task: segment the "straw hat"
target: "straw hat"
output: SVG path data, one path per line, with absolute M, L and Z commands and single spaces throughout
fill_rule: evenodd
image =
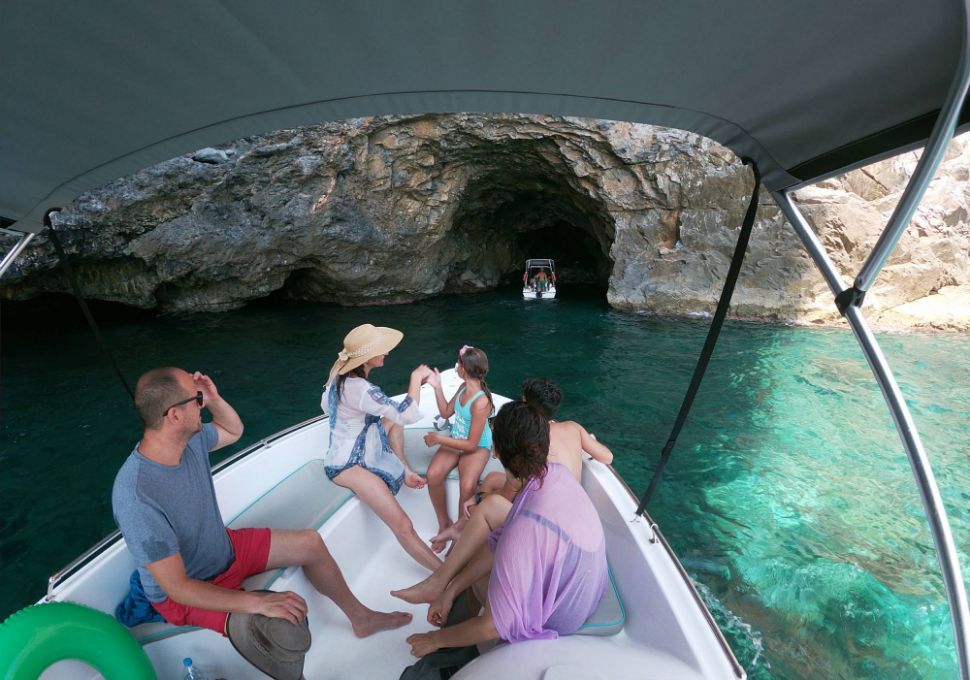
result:
M 298 625 L 281 618 L 273 618 L 258 614 L 232 613 L 228 618 L 226 629 L 228 638 L 235 649 L 248 661 L 262 672 L 277 680 L 298 680 L 302 677 L 305 658 L 312 642 L 307 619 Z
M 386 354 L 400 343 L 403 338 L 403 332 L 387 327 L 376 327 L 370 324 L 364 324 L 353 329 L 344 339 L 344 346 L 342 351 L 338 353 L 338 358 L 331 369 L 328 379 L 328 385 L 338 375 L 342 375 L 362 365 L 371 358 L 381 355 Z

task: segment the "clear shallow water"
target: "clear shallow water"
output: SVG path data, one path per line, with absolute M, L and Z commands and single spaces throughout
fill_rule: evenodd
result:
M 847 332 L 734 323 L 726 326 L 701 391 L 650 510 L 696 583 L 742 664 L 753 678 L 956 678 L 948 610 L 932 542 L 908 464 L 887 411 L 855 342 Z M 232 313 L 161 317 L 150 321 L 109 323 L 102 329 L 130 382 L 148 367 L 170 364 L 207 371 L 244 418 L 248 430 L 237 448 L 318 413 L 320 388 L 345 332 L 363 321 L 405 330 L 405 340 L 374 378 L 389 392 L 403 392 L 408 371 L 420 361 L 447 368 L 461 343 L 481 345 L 491 358 L 490 387 L 512 396 L 525 376 L 542 375 L 558 380 L 567 394 L 561 416 L 580 420 L 616 452 L 616 467 L 637 493 L 645 487 L 677 411 L 707 329 L 707 321 L 673 321 L 611 311 L 593 291 L 564 289 L 562 300 L 524 304 L 513 291 L 436 299 L 405 306 L 345 309 L 330 305 L 256 306 Z M 116 470 L 139 435 L 138 423 L 126 396 L 86 329 L 72 323 L 4 324 L 0 349 L 0 555 L 0 618 L 44 595 L 46 577 L 113 529 L 108 493 Z M 891 335 L 880 338 L 909 400 L 934 466 L 967 570 L 970 544 L 970 393 L 970 337 Z

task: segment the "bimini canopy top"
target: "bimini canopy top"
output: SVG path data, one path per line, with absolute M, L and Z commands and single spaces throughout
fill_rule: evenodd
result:
M 113 0 L 95 3 L 33 0 L 3 3 L 0 13 L 3 34 L 0 84 L 0 218 L 24 231 L 36 231 L 45 209 L 71 201 L 79 193 L 162 160 L 206 146 L 269 130 L 368 115 L 458 112 L 524 112 L 624 120 L 681 128 L 710 137 L 757 163 L 770 190 L 791 188 L 924 142 L 962 57 L 963 5 L 956 0 L 783 0 L 616 0 L 606 3 L 565 0 L 415 1 Z

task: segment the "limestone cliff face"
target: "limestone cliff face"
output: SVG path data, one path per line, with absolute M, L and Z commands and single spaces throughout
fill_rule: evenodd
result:
M 248 138 L 167 161 L 80 197 L 58 217 L 57 227 L 87 296 L 167 311 L 228 309 L 271 294 L 352 304 L 398 303 L 445 292 L 485 289 L 518 278 L 525 257 L 556 257 L 561 280 L 600 284 L 615 307 L 679 315 L 713 311 L 753 183 L 734 155 L 711 141 L 687 133 L 635 124 L 542 116 L 461 114 L 359 119 Z M 963 143 L 955 148 L 921 211 L 866 302 L 882 325 L 970 329 L 970 305 L 942 305 L 969 289 L 967 179 L 970 157 Z M 836 321 L 829 292 L 769 196 L 765 194 L 731 312 L 738 317 L 814 322 Z M 850 281 L 886 220 L 916 158 L 909 154 L 799 192 L 797 198 Z M 42 292 L 67 290 L 49 243 L 41 236 L 3 279 L 0 295 L 24 300 Z

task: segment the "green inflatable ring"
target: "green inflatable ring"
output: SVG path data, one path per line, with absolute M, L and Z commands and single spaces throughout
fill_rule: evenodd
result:
M 47 667 L 61 660 L 74 659 L 87 663 L 104 676 L 105 680 L 156 680 L 156 675 L 150 661 L 140 645 L 124 626 L 105 613 L 82 605 L 66 602 L 52 602 L 28 607 L 10 616 L 0 626 L 0 680 L 36 680 Z

